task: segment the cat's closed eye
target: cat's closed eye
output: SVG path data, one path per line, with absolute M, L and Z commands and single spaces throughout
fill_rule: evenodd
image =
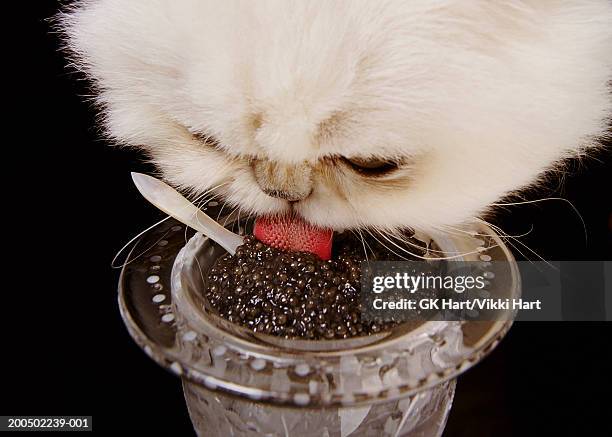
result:
M 341 157 L 340 160 L 353 170 L 358 173 L 364 176 L 373 177 L 382 176 L 391 173 L 399 168 L 399 163 L 393 160 L 375 157 L 364 158 L 360 157 Z M 220 149 L 220 143 L 214 136 L 200 131 L 190 130 L 193 137 L 202 144 L 216 149 Z
M 355 171 L 366 176 L 379 176 L 387 174 L 399 168 L 399 166 L 397 162 L 391 160 L 378 158 L 363 158 L 356 157 L 352 158 L 343 158 L 343 162 L 344 162 Z

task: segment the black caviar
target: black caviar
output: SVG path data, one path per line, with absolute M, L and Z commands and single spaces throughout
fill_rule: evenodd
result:
M 393 321 L 364 321 L 361 316 L 362 308 L 360 296 L 361 263 L 364 259 L 363 241 L 343 232 L 335 238 L 333 257 L 325 261 L 310 253 L 281 251 L 261 243 L 252 236 L 245 237 L 245 243 L 238 248 L 234 256 L 228 254 L 218 259 L 208 274 L 205 297 L 221 317 L 249 328 L 256 332 L 289 338 L 320 339 L 341 339 L 372 334 L 387 330 L 396 325 Z M 402 259 L 381 245 L 380 241 L 366 241 L 369 259 L 388 260 Z M 419 240 L 411 239 L 411 252 L 415 251 L 415 243 L 424 246 Z M 419 254 L 426 253 L 424 248 Z

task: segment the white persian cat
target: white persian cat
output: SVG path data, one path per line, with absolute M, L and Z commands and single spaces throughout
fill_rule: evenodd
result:
M 59 17 L 74 64 L 92 78 L 107 134 L 117 143 L 142 148 L 170 182 L 197 195 L 214 186 L 229 203 L 253 214 L 273 214 L 293 210 L 314 224 L 336 228 L 376 227 L 388 230 L 409 226 L 432 231 L 454 226 L 478 217 L 500 198 L 543 180 L 543 176 L 563 160 L 593 147 L 606 132 L 612 106 L 610 84 L 612 69 L 612 2 L 608 0 L 540 0 L 508 1 L 468 0 L 89 0 L 75 3 Z

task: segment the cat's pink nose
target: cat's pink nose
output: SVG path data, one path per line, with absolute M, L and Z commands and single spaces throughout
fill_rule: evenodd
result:
M 255 178 L 262 191 L 271 197 L 282 199 L 292 202 L 296 202 L 306 199 L 312 191 L 312 167 L 307 163 L 296 165 L 287 165 L 272 161 L 262 160 L 253 160 L 252 165 Z

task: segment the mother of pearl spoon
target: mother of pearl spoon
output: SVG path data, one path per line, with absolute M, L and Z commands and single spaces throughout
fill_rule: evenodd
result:
M 228 252 L 233 255 L 238 247 L 244 243 L 243 237 L 232 232 L 222 226 L 194 205 L 176 190 L 160 180 L 148 175 L 132 172 L 132 178 L 139 192 L 152 204 L 162 211 L 213 240 L 221 246 Z

